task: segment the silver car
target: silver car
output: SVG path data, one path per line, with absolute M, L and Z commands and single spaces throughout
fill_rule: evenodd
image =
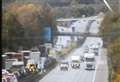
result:
M 61 62 L 60 65 L 60 70 L 68 70 L 69 66 L 69 63 L 67 62 Z

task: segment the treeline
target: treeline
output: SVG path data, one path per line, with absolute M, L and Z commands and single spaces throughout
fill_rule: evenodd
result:
M 105 17 L 102 23 L 101 32 L 102 33 L 105 44 L 106 48 L 107 46 L 108 52 L 108 59 L 112 60 L 111 61 L 111 66 L 109 67 L 112 67 L 112 71 L 111 69 L 109 73 L 111 77 L 108 78 L 112 81 L 109 82 L 120 82 L 120 11 L 115 11 L 112 13 L 108 12 Z
M 60 7 L 62 8 L 59 7 L 57 8 L 53 8 L 56 14 L 56 18 L 69 18 L 73 17 L 77 18 L 78 17 L 82 17 L 83 15 L 87 16 L 91 16 L 95 15 L 95 9 L 92 7 L 86 7 L 80 8 L 74 7 L 76 8 L 72 7 L 62 7 L 64 8 Z
M 42 36 L 43 28 L 47 26 L 53 27 L 52 28 L 56 31 L 57 31 L 56 24 L 54 17 L 54 13 L 52 9 L 47 5 L 39 5 L 28 3 L 24 4 L 16 3 L 11 3 L 4 11 L 3 9 L 2 16 L 3 14 L 2 19 L 2 51 L 15 51 L 19 49 L 19 48 L 28 49 L 29 49 L 40 44 L 43 41 Z
M 98 14 L 99 10 L 100 11 L 106 10 L 102 8 L 105 8 L 101 6 L 103 5 L 100 6 L 101 3 L 102 5 L 101 1 L 97 0 L 98 1 L 90 0 L 8 0 L 10 1 L 6 0 L 2 0 L 3 2 L 3 4 L 12 3 L 14 2 L 19 3 L 35 3 L 39 5 L 44 4 L 48 4 L 52 7 L 51 8 L 55 10 L 56 16 L 58 18 L 63 17 L 61 18 L 76 17 L 82 17 L 83 15 L 90 16 L 97 14 Z M 100 3 L 97 7 L 95 4 L 99 3 Z M 6 6 L 5 7 L 6 9 Z

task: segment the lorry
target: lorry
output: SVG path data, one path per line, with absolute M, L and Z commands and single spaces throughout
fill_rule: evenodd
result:
M 25 59 L 30 59 L 30 55 L 31 51 L 29 50 L 24 50 L 19 52 L 22 53 Z
M 16 61 L 12 63 L 12 67 L 9 69 L 14 73 L 15 73 L 18 78 L 22 77 L 23 76 L 27 73 L 26 72 L 24 65 L 24 62 L 20 61 Z
M 25 50 L 19 51 L 23 54 L 24 58 L 24 62 L 26 67 L 28 66 L 29 67 L 31 65 L 35 66 L 35 68 L 40 69 L 40 65 L 39 67 L 40 63 L 40 51 L 39 51 L 35 49 L 30 49 L 32 50 Z M 31 63 L 31 64 L 30 65 L 30 63 Z M 28 69 L 28 68 L 27 67 L 27 69 Z
M 84 62 L 84 54 L 89 52 L 89 48 L 90 47 L 86 46 L 84 48 L 83 54 L 80 55 L 80 58 L 81 62 Z
M 2 69 L 5 69 L 7 56 L 3 54 L 2 55 Z
M 41 55 L 40 51 L 32 50 L 30 54 L 30 59 L 34 60 L 35 65 L 36 63 L 37 69 L 40 69 L 40 63 L 41 59 L 40 58 L 40 53 Z
M 23 54 L 24 62 L 25 67 L 27 63 L 27 62 L 30 58 L 31 51 L 29 50 L 23 50 L 19 52 Z
M 24 59 L 23 54 L 15 52 L 6 52 L 5 54 L 7 57 L 7 59 L 17 59 L 19 61 L 23 61 L 23 57 Z
M 13 62 L 19 61 L 16 59 L 6 59 L 5 62 L 5 69 L 9 70 L 12 66 Z
M 80 56 L 71 56 L 71 67 L 74 68 L 80 68 Z
M 91 70 L 95 70 L 95 54 L 93 53 L 86 53 L 84 54 L 85 62 L 85 69 Z
M 24 59 L 25 61 L 23 53 L 17 52 L 6 52 L 5 55 L 7 56 L 5 62 L 5 69 L 12 71 L 17 77 L 17 79 L 26 74 L 25 70 L 25 66 Z

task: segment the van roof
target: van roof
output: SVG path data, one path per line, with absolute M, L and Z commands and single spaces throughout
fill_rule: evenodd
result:
M 23 53 L 26 52 L 32 52 L 29 50 L 22 50 L 24 51 L 19 51 Z
M 16 52 L 5 52 L 7 53 L 3 53 L 6 54 L 16 54 Z
M 30 63 L 34 64 L 36 62 L 32 59 L 30 59 L 26 62 L 29 64 Z
M 15 61 L 15 63 L 14 61 L 12 65 L 23 65 L 25 64 L 21 61 Z
M 93 53 L 85 53 L 84 57 L 86 57 L 87 59 L 87 57 L 91 58 L 95 57 L 95 54 Z

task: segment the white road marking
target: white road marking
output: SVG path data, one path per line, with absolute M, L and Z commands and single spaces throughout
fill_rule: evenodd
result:
M 92 82 L 94 82 L 96 77 L 97 71 L 99 64 L 97 60 L 95 71 L 93 77 Z

